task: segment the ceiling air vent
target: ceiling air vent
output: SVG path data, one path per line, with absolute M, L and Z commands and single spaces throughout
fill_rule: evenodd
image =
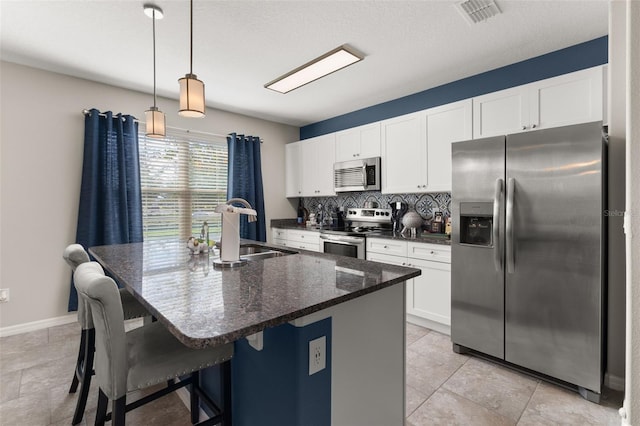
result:
M 465 19 L 470 24 L 478 23 L 486 20 L 493 16 L 501 13 L 501 12 L 494 0 L 467 0 L 462 2 L 456 3 L 456 6 Z

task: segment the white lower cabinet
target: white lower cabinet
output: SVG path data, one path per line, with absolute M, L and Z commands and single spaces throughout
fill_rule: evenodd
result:
M 296 249 L 300 249 L 318 252 L 320 251 L 320 247 L 319 232 L 293 229 L 273 228 L 272 233 L 273 243 Z
M 407 281 L 406 293 L 407 297 L 407 320 L 412 323 L 426 327 L 450 335 L 451 301 L 451 285 L 450 246 L 382 239 L 367 238 L 367 260 L 417 268 L 421 269 L 422 273 L 419 277 Z

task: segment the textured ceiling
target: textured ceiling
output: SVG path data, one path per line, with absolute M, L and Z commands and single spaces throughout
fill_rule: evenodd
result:
M 452 1 L 226 1 L 194 0 L 194 73 L 205 82 L 208 106 L 293 125 L 301 126 L 414 93 L 449 82 L 606 35 L 608 31 L 608 1 L 554 1 L 496 0 L 503 13 L 485 22 L 471 26 L 461 16 Z M 63 1 L 1 0 L 1 59 L 152 94 L 152 54 L 151 21 L 143 12 L 142 1 L 123 0 Z M 166 16 L 156 24 L 158 95 L 174 99 L 178 97 L 178 79 L 189 71 L 189 2 L 185 0 L 156 0 Z M 342 44 L 348 44 L 367 55 L 364 61 L 284 95 L 265 89 L 264 84 L 300 65 Z

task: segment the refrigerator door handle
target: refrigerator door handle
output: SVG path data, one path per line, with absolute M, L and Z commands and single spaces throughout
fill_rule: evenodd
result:
M 514 195 L 516 182 L 514 178 L 509 178 L 507 182 L 506 191 L 506 264 L 508 273 L 513 273 L 515 268 L 514 241 L 513 209 L 514 205 Z
M 500 231 L 499 233 L 501 218 L 501 213 L 503 210 L 503 190 L 504 182 L 502 178 L 497 178 L 495 184 L 495 191 L 493 207 L 493 223 L 492 236 L 494 247 L 494 264 L 497 271 L 501 273 L 502 269 L 503 246 L 500 240 Z

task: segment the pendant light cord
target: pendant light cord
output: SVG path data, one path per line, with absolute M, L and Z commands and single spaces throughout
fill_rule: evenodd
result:
M 154 8 L 152 12 L 152 16 L 153 26 L 152 24 L 153 32 L 153 74 L 154 78 L 153 83 L 154 107 L 155 109 L 156 105 L 156 49 L 155 24 L 156 18 L 155 16 L 156 12 Z
M 193 74 L 193 21 L 193 0 L 190 0 L 190 74 Z

